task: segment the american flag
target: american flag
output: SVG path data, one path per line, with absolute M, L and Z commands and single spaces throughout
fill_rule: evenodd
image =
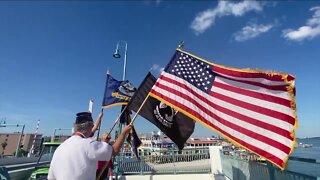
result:
M 150 95 L 162 101 L 204 125 L 216 131 L 224 136 L 233 143 L 257 154 L 265 158 L 282 169 L 285 169 L 287 159 L 294 147 L 295 141 L 294 132 L 297 122 L 295 104 L 295 97 L 294 76 L 286 74 L 244 69 L 238 69 L 226 67 L 209 62 L 184 51 L 178 49 L 170 62 L 162 73 L 150 92 Z

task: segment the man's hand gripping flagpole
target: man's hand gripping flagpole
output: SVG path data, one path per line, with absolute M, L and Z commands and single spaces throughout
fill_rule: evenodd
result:
M 132 126 L 140 111 L 144 105 L 147 100 L 149 96 L 149 93 L 147 97 L 146 97 L 141 105 L 137 111 L 135 115 L 132 119 L 129 125 L 131 125 Z M 126 109 L 128 107 L 125 107 L 118 117 L 116 121 L 115 121 L 113 126 L 109 132 L 108 131 L 108 136 L 110 135 L 115 126 L 118 122 L 119 121 L 121 116 Z M 110 160 L 106 163 L 105 163 L 96 180 L 99 180 L 106 168 Z

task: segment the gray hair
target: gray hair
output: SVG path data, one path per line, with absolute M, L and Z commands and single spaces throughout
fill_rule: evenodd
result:
M 93 125 L 94 125 L 93 122 L 89 121 L 87 121 L 87 122 L 79 124 L 74 124 L 74 132 L 79 132 L 84 133 L 91 132 Z

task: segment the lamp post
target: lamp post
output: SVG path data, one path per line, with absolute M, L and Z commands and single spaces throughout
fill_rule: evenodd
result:
M 127 51 L 128 45 L 126 41 L 122 40 L 121 40 L 117 42 L 116 50 L 114 54 L 113 53 L 113 57 L 117 59 L 121 58 L 120 52 L 119 49 L 120 47 L 124 47 L 125 48 L 124 55 L 124 59 L 123 72 L 123 76 L 122 80 L 124 81 L 126 78 L 126 72 L 127 56 Z M 121 123 L 119 123 L 119 128 L 118 132 L 120 135 L 122 128 Z M 117 134 L 114 136 L 117 137 Z
M 121 46 L 125 48 L 124 55 L 124 59 L 123 72 L 123 76 L 122 80 L 124 81 L 126 78 L 126 72 L 127 56 L 127 49 L 128 45 L 126 41 L 122 40 L 121 40 L 117 42 L 116 50 L 114 54 L 113 53 L 113 57 L 117 59 L 121 58 L 121 56 L 119 50 L 119 49 Z M 118 164 L 120 160 L 120 158 L 121 157 L 117 156 L 115 164 L 114 163 L 116 175 L 116 179 L 118 179 L 119 167 L 118 167 L 119 165 Z M 116 131 L 115 137 L 118 137 L 118 134 L 120 134 L 122 129 L 122 126 L 119 122 L 118 131 Z
M 119 49 L 121 46 L 125 48 L 124 55 L 124 59 L 123 72 L 123 76 L 122 80 L 124 81 L 126 78 L 126 72 L 127 56 L 127 51 L 128 45 L 126 41 L 122 40 L 121 40 L 117 42 L 116 50 L 114 54 L 113 53 L 113 57 L 117 59 L 121 58 L 120 52 Z M 121 133 L 121 129 L 122 129 L 121 123 L 119 123 L 119 128 L 118 132 L 119 134 Z M 118 135 L 114 136 L 117 137 L 117 136 Z
M 124 61 L 123 72 L 123 76 L 122 80 L 125 80 L 126 76 L 126 71 L 127 55 L 127 49 L 128 45 L 126 41 L 122 40 L 119 40 L 117 44 L 115 53 L 113 55 L 114 58 L 119 59 L 121 56 L 119 52 L 119 47 L 121 47 L 121 45 L 124 46 L 125 49 L 124 54 Z
M 19 147 L 20 149 L 20 144 L 22 136 L 24 132 L 25 125 L 22 125 L 22 128 L 21 134 L 20 134 L 17 146 L 16 151 L 15 157 L 16 156 L 17 158 Z M 21 126 L 21 125 L 18 125 L 17 123 L 17 127 Z

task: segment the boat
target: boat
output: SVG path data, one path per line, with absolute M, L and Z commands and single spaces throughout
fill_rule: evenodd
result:
M 297 147 L 308 148 L 314 147 L 313 146 L 313 144 L 309 144 L 305 143 L 305 144 L 300 142 Z

